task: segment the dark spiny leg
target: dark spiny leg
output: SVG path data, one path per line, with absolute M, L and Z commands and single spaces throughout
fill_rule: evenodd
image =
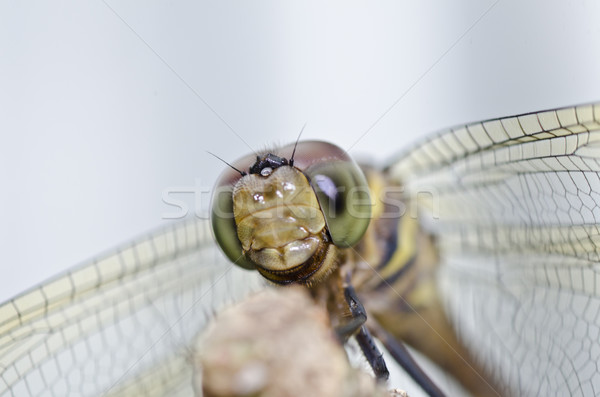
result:
M 350 311 L 351 317 L 343 324 L 336 328 L 336 332 L 340 340 L 344 342 L 351 336 L 356 333 L 365 322 L 367 318 L 366 312 L 363 305 L 359 300 L 354 289 L 351 285 L 346 285 L 344 288 L 344 297 Z
M 380 327 L 378 325 L 374 330 L 376 335 L 399 365 L 412 377 L 415 382 L 421 386 L 424 391 L 432 397 L 443 397 L 445 395 L 427 375 L 413 358 L 410 353 L 402 343 L 398 341 Z
M 344 297 L 348 305 L 352 317 L 344 324 L 335 329 L 340 340 L 345 341 L 352 335 L 356 333 L 356 339 L 365 357 L 373 370 L 375 375 L 378 380 L 388 380 L 389 374 L 385 362 L 368 329 L 363 325 L 367 318 L 366 312 L 353 287 L 348 283 L 344 288 Z
M 390 376 L 382 354 L 374 342 L 374 340 L 371 335 L 366 326 L 362 326 L 356 337 L 356 339 L 362 351 L 374 372 L 377 379 L 385 381 Z

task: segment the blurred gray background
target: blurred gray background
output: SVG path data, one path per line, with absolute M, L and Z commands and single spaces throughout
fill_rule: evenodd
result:
M 213 2 L 99 1 L 79 2 L 0 2 L 0 167 L 1 189 L 0 247 L 1 252 L 0 301 L 115 246 L 171 221 L 179 213 L 163 202 L 164 195 L 186 202 L 191 213 L 206 214 L 210 188 L 225 165 L 206 153 L 207 149 L 231 162 L 252 150 L 294 141 L 305 122 L 304 139 L 328 139 L 361 158 L 382 165 L 400 151 L 433 131 L 460 123 L 600 100 L 600 4 L 593 1 L 548 2 L 482 1 L 429 2 L 422 4 L 392 1 L 366 5 L 358 2 Z M 417 392 L 414 387 L 403 382 L 393 384 Z
M 225 165 L 206 153 L 206 149 L 231 162 L 254 149 L 292 142 L 306 122 L 303 139 L 328 139 L 358 156 L 380 164 L 430 132 L 460 123 L 600 100 L 600 4 L 592 1 L 548 2 L 487 1 L 410 3 L 393 1 L 367 5 L 357 2 L 214 2 L 98 1 L 80 2 L 30 2 L 4 1 L 0 3 L 0 104 L 1 252 L 0 301 L 131 238 L 171 221 L 175 209 L 163 203 L 164 192 L 189 191 L 171 196 L 186 201 L 192 210 L 205 215 L 209 195 L 199 198 L 190 192 L 209 189 Z

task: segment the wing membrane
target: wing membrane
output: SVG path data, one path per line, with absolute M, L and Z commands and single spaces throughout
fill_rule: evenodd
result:
M 261 283 L 256 276 L 232 267 L 214 245 L 207 220 L 197 220 L 173 225 L 82 266 L 25 293 L 0 306 L 0 395 L 163 395 L 192 394 L 192 370 L 191 366 L 192 340 L 219 307 L 244 295 Z
M 600 389 L 600 371 L 597 365 L 600 355 L 600 280 L 598 273 L 600 258 L 600 146 L 600 104 L 593 104 L 486 121 L 462 126 L 437 134 L 404 156 L 388 170 L 392 175 L 403 182 L 411 199 L 419 202 L 424 226 L 437 235 L 443 260 L 440 283 L 450 314 L 459 332 L 479 357 L 500 378 L 524 395 L 596 395 Z

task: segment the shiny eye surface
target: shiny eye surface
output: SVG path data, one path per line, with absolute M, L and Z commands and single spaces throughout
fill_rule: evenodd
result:
M 310 178 L 311 184 L 315 192 L 326 221 L 329 232 L 334 244 L 340 247 L 349 247 L 355 245 L 363 236 L 369 224 L 371 216 L 371 203 L 367 181 L 357 164 L 352 161 L 335 160 L 316 163 L 303 172 Z

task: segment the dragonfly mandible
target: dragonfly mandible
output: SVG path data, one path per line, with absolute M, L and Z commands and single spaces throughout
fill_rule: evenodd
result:
M 264 243 L 294 232 L 294 225 L 284 227 L 285 234 L 255 224 L 240 226 L 229 219 L 214 232 L 228 256 L 240 266 L 227 262 L 213 241 L 207 219 L 171 225 L 27 291 L 0 306 L 0 395 L 87 395 L 108 394 L 191 395 L 190 341 L 222 307 L 265 285 L 263 275 L 278 284 L 299 283 L 312 288 L 316 302 L 338 285 L 351 284 L 364 307 L 372 330 L 382 339 L 389 335 L 420 350 L 459 379 L 473 393 L 533 395 L 594 395 L 600 386 L 598 363 L 599 303 L 596 278 L 600 208 L 600 149 L 596 146 L 600 133 L 600 104 L 578 106 L 469 124 L 440 132 L 406 152 L 382 171 L 364 168 L 367 179 L 341 149 L 314 142 L 298 143 L 296 157 L 291 155 L 294 145 L 234 167 L 266 180 L 288 168 L 300 170 L 316 195 L 296 208 L 293 199 L 269 215 L 273 219 L 293 219 L 309 208 L 316 225 L 301 226 L 315 239 L 280 250 L 292 241 L 277 241 L 276 253 Z M 228 169 L 222 178 L 225 191 L 247 176 Z M 306 250 L 318 253 L 325 270 L 306 257 Z M 360 187 L 367 183 L 371 192 L 368 204 Z M 262 240 L 244 241 L 256 231 L 262 231 Z M 347 200 L 357 190 L 357 207 Z M 332 316 L 334 330 L 345 326 Z M 350 217 L 342 216 L 348 208 L 355 208 Z M 294 265 L 291 274 L 285 266 L 287 260 Z M 260 272 L 244 270 L 260 266 Z M 326 288 L 332 279 L 340 282 Z

